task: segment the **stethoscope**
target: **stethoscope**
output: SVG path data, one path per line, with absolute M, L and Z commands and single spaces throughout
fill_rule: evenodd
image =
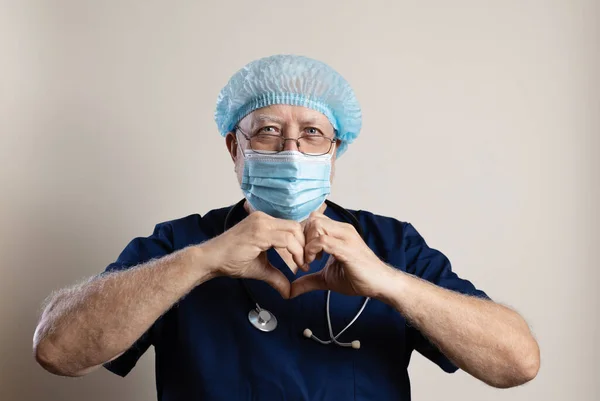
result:
M 311 330 L 307 328 L 303 331 L 303 335 L 325 345 L 334 344 L 343 347 L 350 347 L 354 349 L 359 349 L 361 345 L 359 340 L 355 340 L 349 343 L 340 342 L 338 339 L 359 317 L 366 307 L 370 299 L 369 296 L 365 298 L 360 309 L 350 323 L 336 335 L 334 335 L 331 322 L 330 311 L 330 301 L 331 291 L 327 290 L 326 307 L 327 324 L 330 337 L 330 340 L 322 340 L 315 336 Z M 270 332 L 276 329 L 278 323 L 274 314 L 260 306 L 252 292 L 242 278 L 241 282 L 250 300 L 254 303 L 255 307 L 249 311 L 248 316 L 249 322 L 257 329 L 264 332 Z M 364 241 L 364 232 L 356 216 L 344 208 L 329 200 L 325 200 L 325 204 L 349 220 Z M 243 207 L 246 200 L 243 199 L 230 209 L 225 219 L 223 232 L 227 231 L 230 227 L 230 218 L 239 208 Z

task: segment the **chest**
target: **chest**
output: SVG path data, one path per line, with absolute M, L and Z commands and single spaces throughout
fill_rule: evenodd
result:
M 246 283 L 262 307 L 268 309 L 277 317 L 278 327 L 272 332 L 261 332 L 248 322 L 248 312 L 255 306 L 238 279 L 220 278 L 206 283 L 190 294 L 165 316 L 154 333 L 157 367 L 164 385 L 175 383 L 189 392 L 203 391 L 196 396 L 208 397 L 206 391 L 222 394 L 227 399 L 245 399 L 250 394 L 270 395 L 259 399 L 268 399 L 275 394 L 274 399 L 290 399 L 289 394 L 295 394 L 300 399 L 357 399 L 357 387 L 368 398 L 383 391 L 394 393 L 403 389 L 399 385 L 405 378 L 409 355 L 405 347 L 405 322 L 399 314 L 385 304 L 371 300 L 359 317 L 338 340 L 344 342 L 361 341 L 361 349 L 344 348 L 334 345 L 323 345 L 303 336 L 303 332 L 307 327 L 320 339 L 329 339 L 326 311 L 326 291 L 316 291 L 291 300 L 285 300 L 265 283 L 250 280 Z M 330 316 L 334 336 L 355 317 L 364 299 L 332 293 L 330 300 Z
M 302 335 L 308 327 L 319 339 L 330 340 L 326 309 L 327 291 L 314 291 L 291 300 L 285 300 L 265 282 L 244 279 L 248 292 L 240 280 L 223 277 L 204 283 L 183 299 L 160 320 L 153 330 L 158 386 L 170 394 L 179 394 L 182 399 L 283 399 L 287 400 L 394 399 L 405 399 L 409 391 L 407 367 L 411 352 L 406 345 L 405 320 L 392 307 L 372 299 L 358 318 L 337 340 L 343 342 L 361 341 L 361 349 L 344 348 L 334 345 L 323 345 Z M 353 320 L 363 304 L 364 298 L 331 293 L 329 312 L 334 337 Z M 277 328 L 271 332 L 258 331 L 248 320 L 248 313 L 255 308 L 255 303 L 273 313 L 278 321 Z M 291 281 L 306 273 L 291 270 L 286 263 L 285 256 L 270 250 L 268 260 Z M 320 261 L 315 261 L 311 268 L 313 272 L 321 269 L 328 254 Z

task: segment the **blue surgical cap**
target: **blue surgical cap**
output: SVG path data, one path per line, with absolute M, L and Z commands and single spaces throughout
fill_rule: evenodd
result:
M 345 79 L 325 63 L 302 56 L 288 55 L 275 55 L 251 62 L 234 74 L 219 94 L 214 117 L 220 133 L 224 136 L 233 129 L 240 120 L 257 109 L 276 104 L 303 106 L 320 112 L 326 116 L 336 131 L 336 137 L 342 141 L 338 149 L 338 157 L 345 151 L 348 145 L 358 136 L 362 123 L 361 110 L 353 90 Z

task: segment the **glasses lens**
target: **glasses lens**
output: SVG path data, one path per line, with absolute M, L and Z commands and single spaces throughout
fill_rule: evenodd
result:
M 283 150 L 285 139 L 278 135 L 262 134 L 257 134 L 250 138 L 250 146 L 252 150 L 258 153 L 263 153 L 268 154 L 273 153 L 277 153 Z M 331 150 L 332 143 L 329 138 L 318 135 L 312 136 L 305 136 L 298 139 L 299 147 L 299 151 L 307 155 L 322 155 L 327 153 Z
M 307 136 L 299 138 L 299 150 L 303 153 L 311 155 L 320 155 L 328 153 L 331 148 L 332 143 L 330 139 L 326 137 L 314 135 L 315 136 Z
M 252 137 L 250 141 L 251 149 L 257 152 L 263 152 L 267 153 L 278 152 L 282 149 L 282 138 L 277 135 L 259 134 Z

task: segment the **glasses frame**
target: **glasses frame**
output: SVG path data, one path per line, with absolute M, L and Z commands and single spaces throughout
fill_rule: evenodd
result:
M 307 137 L 311 137 L 311 135 L 302 135 L 297 138 L 286 138 L 280 135 L 266 134 L 255 134 L 250 136 L 243 131 L 240 127 L 236 125 L 233 130 L 235 134 L 238 130 L 248 142 L 250 149 L 257 153 L 262 154 L 273 154 L 273 151 L 266 151 L 256 150 L 252 148 L 252 143 L 251 139 L 258 135 L 264 136 L 275 137 L 279 139 L 281 144 L 280 149 L 274 153 L 279 153 L 283 151 L 285 147 L 287 141 L 295 141 L 298 151 L 307 156 L 320 156 L 328 154 L 332 150 L 333 145 L 337 140 L 334 135 L 334 138 L 330 138 L 324 135 L 321 137 L 330 141 L 329 147 L 326 152 L 316 154 L 312 153 L 306 153 L 301 150 L 300 145 L 300 139 Z

